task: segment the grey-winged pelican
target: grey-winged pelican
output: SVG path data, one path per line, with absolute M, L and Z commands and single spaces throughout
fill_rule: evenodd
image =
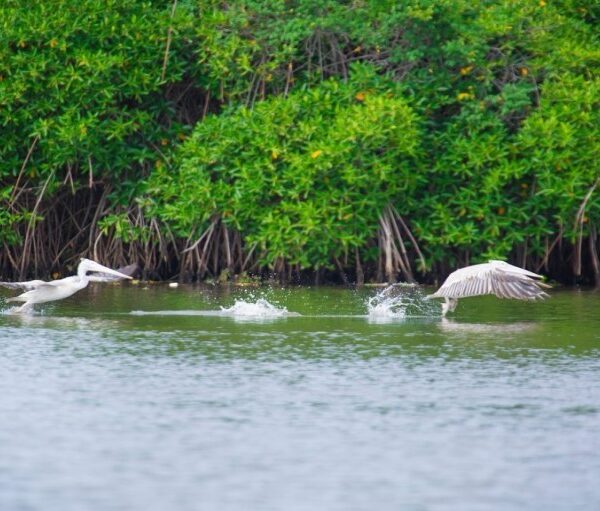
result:
M 36 280 L 21 282 L 0 282 L 1 285 L 10 289 L 22 289 L 27 291 L 19 295 L 8 299 L 7 302 L 25 302 L 22 306 L 17 309 L 17 312 L 22 312 L 27 310 L 34 304 L 64 299 L 84 288 L 91 282 L 107 282 L 116 280 L 120 278 L 129 279 L 133 277 L 109 268 L 89 259 L 82 258 L 78 266 L 76 275 L 57 280 L 51 281 Z M 88 272 L 97 272 L 97 275 L 88 275 Z M 126 268 L 132 268 L 132 266 Z
M 445 298 L 442 307 L 442 315 L 454 311 L 460 298 L 489 294 L 493 294 L 500 298 L 510 298 L 524 300 L 530 300 L 543 299 L 549 295 L 542 290 L 551 286 L 539 281 L 544 277 L 527 270 L 511 265 L 503 261 L 491 260 L 487 263 L 479 264 L 459 269 L 450 274 L 442 285 L 434 294 L 427 296 L 427 299 L 434 298 Z

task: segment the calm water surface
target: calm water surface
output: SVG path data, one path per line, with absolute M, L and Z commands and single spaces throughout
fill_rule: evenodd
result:
M 45 306 L 34 316 L 0 315 L 0 511 L 159 510 L 328 510 L 455 510 L 600 510 L 600 293 L 556 290 L 549 301 L 531 304 L 484 298 L 462 300 L 453 319 L 443 320 L 429 306 L 408 318 L 367 317 L 366 299 L 378 291 L 322 288 L 238 290 L 191 287 L 93 286 L 62 302 Z M 254 317 L 248 311 L 223 315 L 214 313 L 242 299 L 253 305 L 259 297 L 300 316 Z

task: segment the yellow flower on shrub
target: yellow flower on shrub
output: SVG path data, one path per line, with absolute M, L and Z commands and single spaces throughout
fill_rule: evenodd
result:
M 460 101 L 469 100 L 474 98 L 475 97 L 474 94 L 467 92 L 462 92 L 457 95 L 457 99 Z
M 317 158 L 322 154 L 322 150 L 315 150 L 317 151 L 313 151 L 310 156 L 311 156 L 312 159 L 316 159 Z

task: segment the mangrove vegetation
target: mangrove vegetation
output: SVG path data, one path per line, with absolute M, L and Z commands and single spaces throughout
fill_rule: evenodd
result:
M 138 261 L 146 278 L 212 279 L 273 278 L 288 282 L 433 281 L 457 267 L 494 258 L 506 260 L 561 281 L 600 284 L 600 4 L 595 0 L 232 0 L 51 0 L 4 1 L 0 7 L 0 276 L 7 280 L 60 273 L 84 256 L 114 267 Z

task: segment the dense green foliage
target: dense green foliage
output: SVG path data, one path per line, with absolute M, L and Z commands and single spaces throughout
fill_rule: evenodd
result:
M 595 242 L 600 218 L 600 167 L 600 40 L 600 6 L 593 0 L 469 2 L 465 0 L 362 1 L 322 0 L 207 0 L 94 2 L 90 1 L 33 1 L 0 7 L 0 236 L 3 249 L 0 265 L 23 273 L 32 267 L 47 269 L 84 252 L 117 263 L 138 257 L 149 271 L 170 274 L 180 268 L 191 276 L 271 268 L 280 273 L 328 268 L 380 278 L 402 271 L 407 276 L 422 250 L 421 272 L 443 273 L 453 266 L 492 257 L 507 258 L 536 269 L 543 266 L 555 277 L 600 273 Z
M 370 70 L 353 69 L 352 78 L 347 84 L 332 79 L 308 91 L 300 90 L 284 98 L 279 96 L 257 104 L 253 110 L 243 108 L 209 118 L 199 124 L 192 137 L 183 144 L 178 156 L 176 175 L 164 167 L 152 174 L 150 193 L 165 202 L 157 212 L 183 236 L 193 233 L 200 235 L 209 226 L 212 216 L 221 216 L 227 225 L 244 234 L 247 242 L 260 247 L 261 263 L 267 265 L 283 260 L 303 268 L 328 266 L 334 258 L 367 246 L 377 229 L 381 207 L 400 195 L 411 196 L 416 188 L 416 177 L 413 171 L 416 151 L 420 143 L 416 115 L 403 99 L 393 92 L 391 82 L 386 88 Z
M 20 266 L 21 273 L 31 265 L 47 267 L 50 260 L 55 265 L 62 256 L 74 257 L 96 238 L 98 218 L 128 203 L 140 192 L 140 178 L 147 173 L 162 152 L 158 148 L 173 143 L 182 129 L 168 95 L 167 84 L 180 81 L 189 70 L 188 60 L 176 58 L 185 41 L 173 38 L 173 57 L 164 62 L 165 44 L 171 15 L 163 4 L 130 0 L 99 2 L 93 0 L 4 2 L 0 8 L 0 197 L 2 204 L 0 227 L 3 265 Z M 103 208 L 109 196 L 111 207 Z M 10 246 L 16 246 L 12 256 Z

